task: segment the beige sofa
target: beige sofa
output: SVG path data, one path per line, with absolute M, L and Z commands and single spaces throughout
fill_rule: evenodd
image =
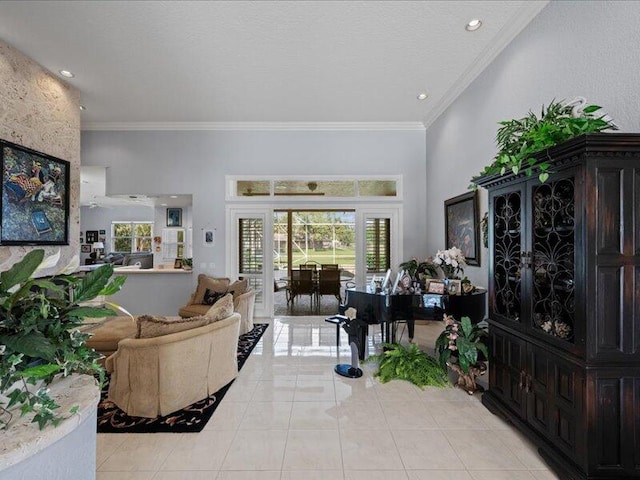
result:
M 106 368 L 111 375 L 108 398 L 129 415 L 152 418 L 160 415 L 164 416 L 205 398 L 217 391 L 237 376 L 237 349 L 241 314 L 234 313 L 228 317 L 203 326 L 152 338 L 123 338 L 118 344 L 117 351 L 106 359 Z
M 202 303 L 204 293 L 207 288 L 220 292 L 225 292 L 229 291 L 233 292 L 233 297 L 234 311 L 240 314 L 241 320 L 239 334 L 244 334 L 252 330 L 254 325 L 253 321 L 255 305 L 255 300 L 256 292 L 249 287 L 245 281 L 237 281 L 231 284 L 229 278 L 215 278 L 200 274 L 198 278 L 198 286 L 196 290 L 190 297 L 189 301 L 178 310 L 178 315 L 184 318 L 203 315 L 208 311 L 210 305 Z

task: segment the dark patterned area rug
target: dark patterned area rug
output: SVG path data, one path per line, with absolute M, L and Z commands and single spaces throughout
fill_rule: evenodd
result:
M 103 388 L 97 414 L 97 433 L 158 433 L 162 432 L 175 433 L 184 433 L 199 432 L 203 429 L 231 385 L 233 381 L 210 396 L 183 409 L 166 416 L 153 418 L 135 417 L 128 415 L 107 399 L 108 384 Z M 253 349 L 256 345 L 267 328 L 269 324 L 254 324 L 253 330 L 239 337 L 238 348 L 238 369 L 240 370 Z

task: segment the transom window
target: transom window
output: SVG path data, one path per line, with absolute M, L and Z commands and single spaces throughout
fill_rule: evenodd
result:
M 112 222 L 111 247 L 111 251 L 127 253 L 138 252 L 150 252 L 153 232 L 153 222 L 131 221 L 133 222 Z
M 252 197 L 269 197 L 273 198 L 292 197 L 309 197 L 319 199 L 373 198 L 381 200 L 398 200 L 401 196 L 401 176 L 396 176 L 371 178 L 363 177 L 337 176 L 302 177 L 262 177 L 245 176 L 241 177 L 227 177 L 227 199 L 245 199 Z

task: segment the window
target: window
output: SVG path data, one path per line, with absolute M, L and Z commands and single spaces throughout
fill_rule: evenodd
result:
M 111 251 L 120 252 L 151 252 L 152 232 L 153 222 L 112 222 Z
M 365 235 L 366 245 L 366 265 L 367 273 L 371 273 L 386 272 L 390 267 L 390 218 L 366 218 L 366 225 Z

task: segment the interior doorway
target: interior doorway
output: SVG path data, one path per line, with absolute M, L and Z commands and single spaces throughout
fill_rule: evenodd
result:
M 299 295 L 292 299 L 291 283 L 292 271 L 307 267 L 316 272 L 335 265 L 340 272 L 340 287 L 342 291 L 348 282 L 354 279 L 356 271 L 356 211 L 349 209 L 280 209 L 273 212 L 273 252 L 274 290 L 273 315 L 316 315 L 335 314 L 338 310 L 338 299 L 334 296 L 307 296 Z M 315 273 L 313 277 L 317 280 L 319 273 Z

